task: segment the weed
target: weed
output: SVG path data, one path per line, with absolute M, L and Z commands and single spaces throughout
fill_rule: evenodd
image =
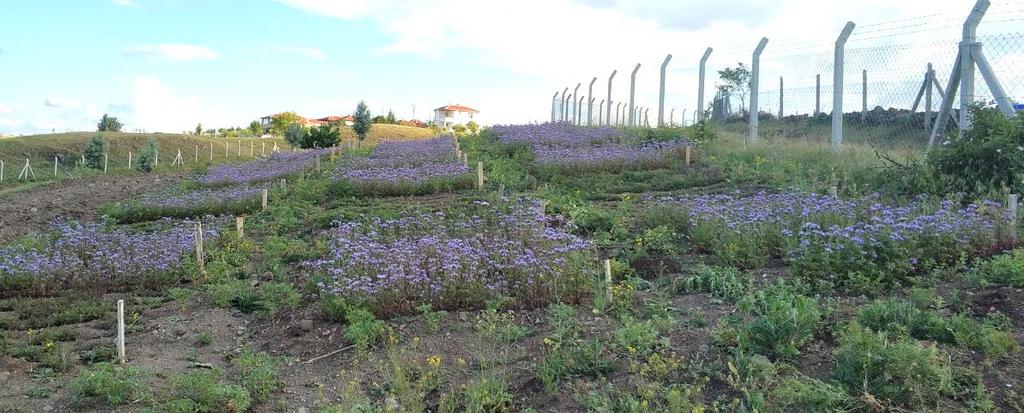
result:
M 319 301 L 320 312 L 325 319 L 332 322 L 342 322 L 346 320 L 350 307 L 349 303 L 342 297 L 333 295 L 322 295 Z
M 212 335 L 208 332 L 202 332 L 197 335 L 196 342 L 200 347 L 206 347 L 212 344 L 214 340 Z
M 748 293 L 752 288 L 752 277 L 732 267 L 711 267 L 704 265 L 698 265 L 692 275 L 688 276 L 676 289 L 688 292 L 703 292 L 717 298 L 734 301 Z
M 448 313 L 442 310 L 433 312 L 431 304 L 422 304 L 416 308 L 421 314 L 426 325 L 429 331 L 436 332 L 439 330 L 441 321 L 446 317 Z
M 95 363 L 112 362 L 116 359 L 117 355 L 116 349 L 112 346 L 106 345 L 101 345 L 79 352 L 79 359 L 84 363 Z
M 528 334 L 529 328 L 524 325 L 517 324 L 517 319 L 514 312 L 503 312 L 499 311 L 495 308 L 484 309 L 477 317 L 476 324 L 477 332 L 482 336 L 489 339 L 505 343 L 513 343 L 520 340 Z
M 270 396 L 279 386 L 276 363 L 272 357 L 264 352 L 254 352 L 247 349 L 240 355 L 232 360 L 232 364 L 241 371 L 239 379 L 242 385 L 248 390 L 255 400 L 260 401 L 266 401 Z
M 669 343 L 667 338 L 661 337 L 651 321 L 638 321 L 628 316 L 622 318 L 622 326 L 613 333 L 615 343 L 619 349 L 623 351 L 631 357 L 644 357 L 653 353 L 660 348 L 667 347 Z
M 249 392 L 241 386 L 223 382 L 223 373 L 219 370 L 212 371 L 200 371 L 184 373 L 173 377 L 171 381 L 172 391 L 172 399 L 164 405 L 165 410 L 176 413 L 210 413 L 217 412 L 240 413 L 248 410 L 252 402 Z
M 738 341 L 741 348 L 747 348 L 753 352 L 763 354 L 771 358 L 789 360 L 800 354 L 799 349 L 811 339 L 820 324 L 822 315 L 820 307 L 816 299 L 776 289 L 765 293 L 760 291 L 752 296 L 748 305 L 754 317 L 748 321 L 739 334 Z
M 101 399 L 111 406 L 123 405 L 137 399 L 141 394 L 141 374 L 136 368 L 106 363 L 99 363 L 90 369 L 84 369 L 72 382 L 73 395 L 79 403 L 90 400 Z
M 507 383 L 501 378 L 492 376 L 479 379 L 467 385 L 464 394 L 464 411 L 468 413 L 487 413 L 508 412 L 512 411 L 513 397 L 509 392 Z
M 388 330 L 387 325 L 382 321 L 377 319 L 368 310 L 361 308 L 358 308 L 347 311 L 346 318 L 349 324 L 346 329 L 345 334 L 346 339 L 355 344 L 358 351 L 365 351 L 383 338 Z

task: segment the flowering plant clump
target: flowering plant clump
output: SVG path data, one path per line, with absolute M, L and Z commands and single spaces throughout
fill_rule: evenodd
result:
M 153 225 L 157 228 L 149 232 L 122 228 L 112 229 L 100 224 L 56 223 L 52 235 L 30 240 L 0 249 L 0 297 L 28 291 L 44 294 L 75 288 L 98 288 L 135 285 L 171 276 L 180 269 L 194 250 L 195 236 L 195 223 L 191 221 L 176 221 L 165 219 Z M 204 239 L 212 239 L 219 234 L 212 226 L 204 226 Z
M 118 206 L 106 212 L 112 217 L 123 223 L 138 222 L 159 219 L 165 217 L 191 217 L 209 215 L 236 215 L 257 210 L 260 206 L 262 188 L 245 185 L 228 187 L 185 191 L 167 191 L 145 194 L 138 199 Z
M 211 186 L 240 184 L 266 181 L 288 176 L 299 172 L 315 163 L 318 157 L 329 153 L 330 148 L 325 148 L 298 152 L 280 152 L 270 155 L 267 159 L 251 161 L 238 164 L 223 164 L 211 168 L 203 175 L 195 179 L 198 183 Z
M 491 129 L 501 143 L 512 145 L 524 145 L 530 148 L 535 156 L 535 166 L 541 170 L 566 173 L 588 171 L 617 171 L 629 169 L 654 169 L 668 166 L 674 153 L 677 159 L 684 147 L 691 146 L 689 142 L 681 138 L 667 142 L 659 142 L 654 140 L 642 141 L 624 136 L 622 131 L 609 127 L 584 127 L 561 122 L 539 124 L 495 126 Z
M 306 263 L 324 278 L 319 284 L 323 293 L 343 296 L 356 302 L 365 303 L 380 314 L 400 314 L 412 311 L 419 305 L 428 304 L 441 309 L 475 308 L 496 297 L 512 297 L 520 307 L 535 307 L 556 299 L 572 299 L 585 288 L 585 268 L 593 265 L 590 243 L 568 232 L 571 228 L 558 218 L 546 216 L 538 202 L 521 200 L 510 205 L 496 206 L 477 201 L 472 214 L 416 213 L 399 219 L 385 220 L 377 218 L 340 223 L 329 233 L 327 243 L 330 252 L 324 258 Z
M 687 235 L 699 249 L 712 254 L 719 260 L 739 267 L 752 268 L 764 266 L 771 257 L 787 257 L 793 274 L 810 281 L 867 291 L 893 286 L 913 272 L 927 270 L 967 255 L 984 254 L 1005 246 L 1007 241 L 1001 228 L 1007 223 L 1005 211 L 993 202 L 975 203 L 961 209 L 958 203 L 949 200 L 935 202 L 920 198 L 903 207 L 879 203 L 877 195 L 857 200 L 843 200 L 811 193 L 796 192 L 773 194 L 762 192 L 750 195 L 737 194 L 696 196 L 661 199 L 688 211 Z
M 456 190 L 472 187 L 475 178 L 470 168 L 457 160 L 454 144 L 449 137 L 439 137 L 422 141 L 385 141 L 378 145 L 368 157 L 352 157 L 341 160 L 334 174 L 334 181 L 350 186 L 359 194 L 388 195 L 411 195 Z

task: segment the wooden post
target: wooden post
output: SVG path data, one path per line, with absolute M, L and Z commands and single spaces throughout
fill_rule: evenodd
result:
M 106 174 L 108 171 L 109 156 L 106 152 L 104 155 L 104 173 Z
M 287 179 L 285 178 L 281 178 L 280 181 L 280 186 L 283 192 L 287 190 Z
M 119 362 L 122 364 L 126 364 L 125 337 L 125 328 L 124 305 L 124 299 L 117 300 L 117 349 Z
M 243 216 L 240 216 L 236 217 L 236 227 L 237 233 L 239 238 L 244 238 L 244 218 Z
M 684 158 L 685 164 L 688 168 L 691 164 L 691 155 L 692 149 L 690 146 L 686 146 L 684 150 Z
M 155 158 L 154 167 L 158 167 L 159 163 L 159 150 L 155 151 Z
M 250 157 L 253 157 L 254 155 L 254 142 L 252 141 L 250 141 Z
M 1019 202 L 1019 194 L 1009 194 L 1007 201 L 1007 212 L 1009 216 L 1010 235 L 1013 240 L 1017 239 L 1018 214 Z
M 477 177 L 478 189 L 483 189 L 484 185 L 484 176 L 483 163 L 482 161 L 478 161 L 477 168 Z
M 225 142 L 225 147 L 224 158 L 225 160 L 228 159 L 229 151 L 229 143 L 227 142 Z
M 195 236 L 194 240 L 195 244 L 195 250 L 197 266 L 200 272 L 201 273 L 205 273 L 205 258 L 203 242 L 203 235 L 202 226 L 201 222 L 197 222 L 195 232 Z
M 262 198 L 261 207 L 264 212 L 267 209 L 268 205 L 268 189 L 263 189 L 262 192 Z
M 81 161 L 80 165 L 84 167 L 85 165 L 85 160 L 84 155 L 85 154 L 81 155 Z
M 208 159 L 212 162 L 214 158 L 214 146 L 212 142 L 210 145 L 210 159 Z
M 239 139 L 238 144 L 237 157 L 241 158 L 242 154 L 242 145 L 240 140 Z
M 58 173 L 58 159 L 55 155 L 54 160 L 54 177 L 57 177 Z
M 265 142 L 261 142 L 261 156 L 265 156 L 265 149 L 266 147 Z
M 831 197 L 836 198 L 838 198 L 838 180 L 835 174 L 833 174 L 830 181 L 829 193 Z
M 0 161 L 0 183 L 2 183 L 4 179 L 4 163 L 1 159 Z
M 199 164 L 198 163 L 198 158 L 199 146 L 197 145 L 195 145 L 195 163 Z
M 606 258 L 605 263 L 605 275 L 606 287 L 607 299 L 610 306 L 613 302 L 614 298 L 612 291 L 613 280 L 612 276 L 611 265 L 611 260 Z
M 132 152 L 129 151 L 128 154 L 128 169 L 129 171 L 132 170 Z

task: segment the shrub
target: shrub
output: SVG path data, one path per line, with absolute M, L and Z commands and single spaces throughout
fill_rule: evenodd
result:
M 968 274 L 968 277 L 974 280 L 999 284 L 1005 284 L 1020 288 L 1024 287 L 1024 249 L 1017 249 L 1008 253 L 996 256 L 975 266 Z
M 158 148 L 156 140 L 151 138 L 140 152 L 138 158 L 135 168 L 141 172 L 152 172 L 155 166 L 158 154 Z
M 223 382 L 223 372 L 219 370 L 182 373 L 172 379 L 172 399 L 165 408 L 172 412 L 210 413 L 217 412 L 240 413 L 248 410 L 252 402 L 250 394 L 244 387 Z
M 272 357 L 264 352 L 257 353 L 247 349 L 240 355 L 232 360 L 232 364 L 240 370 L 240 381 L 252 395 L 255 400 L 264 401 L 268 400 L 270 396 L 279 386 L 277 369 L 276 364 Z
M 971 108 L 970 115 L 973 119 L 971 129 L 964 132 L 963 136 L 958 139 L 953 138 L 942 142 L 928 155 L 928 163 L 940 173 L 951 178 L 948 188 L 948 192 L 978 193 L 980 187 L 982 191 L 1006 187 L 1018 194 L 1024 187 L 1019 177 L 1024 173 L 1024 122 L 1024 117 L 1020 116 L 1010 119 L 1005 118 L 999 111 L 994 108 L 976 106 Z
M 93 368 L 83 370 L 72 382 L 73 395 L 77 401 L 81 402 L 91 399 L 101 399 L 111 406 L 123 405 L 132 401 L 138 397 L 141 391 L 140 373 L 136 368 L 105 363 L 98 363 Z
M 346 317 L 349 324 L 346 329 L 345 333 L 345 337 L 355 345 L 358 350 L 363 351 L 368 350 L 370 346 L 380 341 L 384 336 L 387 331 L 387 325 L 382 321 L 377 319 L 368 310 L 361 308 L 348 310 Z
M 948 359 L 942 356 L 934 346 L 924 347 L 908 339 L 890 336 L 885 332 L 874 332 L 854 322 L 839 337 L 840 345 L 835 355 L 834 380 L 850 394 L 863 400 L 874 400 L 883 405 L 917 409 L 924 407 L 935 407 L 939 398 L 952 390 L 952 376 Z
M 743 307 L 748 307 L 753 316 L 738 333 L 739 347 L 775 359 L 790 360 L 800 354 L 799 349 L 811 339 L 820 324 L 822 315 L 820 307 L 816 299 L 784 291 L 780 286 L 766 292 L 759 292 L 742 304 Z
M 83 151 L 83 155 L 87 166 L 94 169 L 102 169 L 104 165 L 104 157 L 107 152 L 108 144 L 107 140 L 101 134 L 95 134 L 86 145 Z
M 116 117 L 108 116 L 108 114 L 104 114 L 101 119 L 97 125 L 98 132 L 120 132 L 123 126 L 123 125 Z
M 644 321 L 638 321 L 628 316 L 622 318 L 622 326 L 613 333 L 614 340 L 617 346 L 630 357 L 644 357 L 655 352 L 657 350 L 668 346 L 668 339 L 660 336 L 652 321 L 648 320 Z
M 308 147 L 325 148 L 335 146 L 337 145 L 340 139 L 340 134 L 336 126 L 329 124 L 327 124 L 311 129 L 308 136 Z
M 310 133 L 308 129 L 299 123 L 289 123 L 284 130 L 284 139 L 293 147 L 307 148 L 312 147 L 310 139 Z
M 361 146 L 367 135 L 372 127 L 372 115 L 364 101 L 360 101 L 357 106 L 354 116 L 354 121 L 352 127 L 353 131 L 356 133 L 359 144 Z

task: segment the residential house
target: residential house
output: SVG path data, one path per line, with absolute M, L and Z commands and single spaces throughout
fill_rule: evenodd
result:
M 441 107 L 434 109 L 434 123 L 445 128 L 450 128 L 456 125 L 465 125 L 469 122 L 474 120 L 474 116 L 480 113 L 479 111 L 463 105 L 456 104 Z
M 335 122 L 342 123 L 347 126 L 352 126 L 354 119 L 352 115 L 343 116 L 332 115 L 320 118 L 306 118 L 299 115 L 299 123 L 306 127 L 315 127 Z M 272 118 L 278 114 L 268 115 L 261 118 L 261 126 L 263 127 L 264 133 L 269 133 L 272 123 Z

